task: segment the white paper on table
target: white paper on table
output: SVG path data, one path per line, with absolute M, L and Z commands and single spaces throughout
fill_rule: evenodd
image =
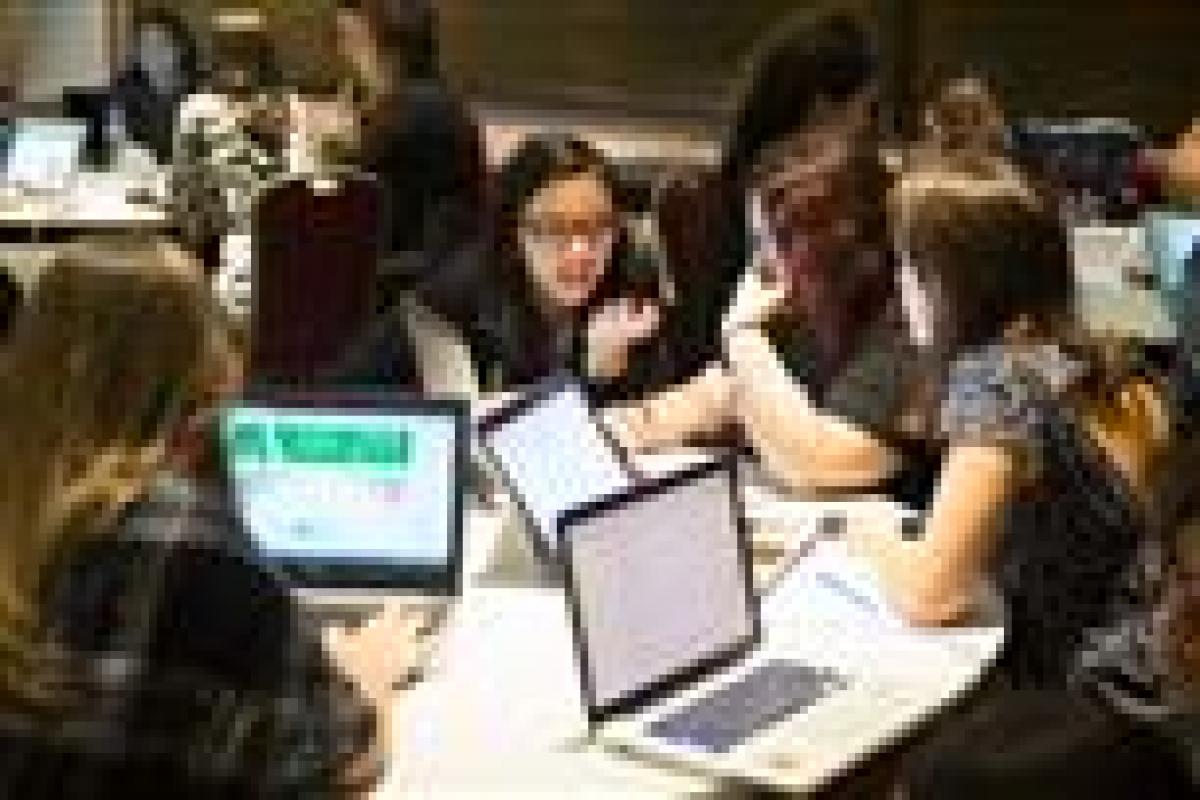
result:
M 841 542 L 818 541 L 805 556 L 797 561 L 763 600 L 764 613 L 781 617 L 798 614 L 814 619 L 842 622 L 848 625 L 874 627 L 895 630 L 907 627 L 906 623 L 893 609 L 873 571 L 869 565 L 849 555 Z

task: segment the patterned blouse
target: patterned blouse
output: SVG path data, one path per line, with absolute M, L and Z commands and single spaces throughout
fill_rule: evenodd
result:
M 1141 566 L 1151 531 L 1143 509 L 1128 483 L 1078 417 L 1068 393 L 1086 373 L 1087 366 L 1053 343 L 1018 346 L 991 344 L 961 358 L 951 369 L 940 417 L 941 432 L 950 446 L 967 443 L 1000 445 L 1016 457 L 1020 473 L 1018 487 L 1001 513 L 995 579 L 1008 608 L 1010 632 L 1008 663 L 1016 680 L 1036 685 L 1062 685 L 1074 674 L 1081 655 L 1100 631 L 1117 622 L 1123 612 L 1116 599 L 1127 598 L 1130 606 L 1140 608 L 1150 601 L 1152 590 Z
M 244 319 L 249 313 L 252 263 L 250 249 L 244 245 L 249 240 L 255 203 L 262 191 L 283 173 L 285 167 L 282 149 L 270 146 L 253 133 L 246 113 L 236 108 L 232 100 L 221 95 L 203 93 L 190 96 L 181 109 L 175 144 L 172 179 L 173 213 L 187 242 L 198 246 L 214 236 L 222 240 L 222 267 L 215 279 L 217 294 L 226 310 L 236 319 Z
M 236 543 L 237 526 L 222 505 L 187 486 L 164 486 L 126 511 L 114 536 L 92 540 L 66 558 L 47 596 L 50 631 L 65 651 L 69 685 L 84 693 L 79 712 L 55 727 L 14 714 L 0 715 L 0 795 L 7 797 L 92 798 L 123 796 L 139 785 L 154 785 L 158 797 L 331 798 L 345 765 L 371 751 L 375 715 L 328 662 L 315 632 L 305 628 L 285 587 L 249 561 Z

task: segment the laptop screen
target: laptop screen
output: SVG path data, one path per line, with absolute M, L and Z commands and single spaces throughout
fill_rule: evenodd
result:
M 223 438 L 233 491 L 255 551 L 266 560 L 319 571 L 321 567 L 409 568 L 433 574 L 444 571 L 456 556 L 461 513 L 459 475 L 460 418 L 454 414 L 365 408 L 342 410 L 327 408 L 275 408 L 262 405 L 243 405 L 229 409 L 223 420 Z
M 52 188 L 61 184 L 66 177 L 77 171 L 83 142 L 86 135 L 86 125 L 69 120 L 23 119 L 14 122 L 6 138 L 5 180 L 10 183 Z
M 1154 212 L 1147 215 L 1146 238 L 1155 273 L 1171 311 L 1177 320 L 1182 309 L 1183 293 L 1187 278 L 1186 272 L 1188 259 L 1200 248 L 1200 212 Z
M 543 386 L 493 422 L 484 424 L 482 435 L 484 446 L 495 460 L 526 514 L 526 520 L 544 553 L 552 555 L 557 551 L 556 537 L 558 518 L 566 510 L 626 488 L 631 483 L 629 473 L 618 457 L 617 451 L 594 418 L 580 389 L 572 384 Z
M 757 611 L 748 576 L 747 558 L 739 523 L 732 472 L 728 465 L 710 465 L 632 492 L 624 499 L 570 516 L 564 523 L 577 633 L 590 709 L 594 715 L 608 713 L 639 693 L 665 687 L 717 657 L 731 653 L 752 642 L 757 636 Z

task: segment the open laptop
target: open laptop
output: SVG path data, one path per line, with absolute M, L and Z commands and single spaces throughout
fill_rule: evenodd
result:
M 644 757 L 713 775 L 796 789 L 812 789 L 926 714 L 949 674 L 940 650 L 930 645 L 919 651 L 895 649 L 884 636 L 857 635 L 838 623 L 848 615 L 829 616 L 833 623 L 815 623 L 792 641 L 785 635 L 764 643 L 758 603 L 752 588 L 747 540 L 733 463 L 714 463 L 662 478 L 565 513 L 560 530 L 583 697 L 593 741 Z M 849 581 L 828 590 L 843 597 L 858 594 Z M 847 607 L 868 604 L 870 600 L 857 596 L 843 602 Z
M 556 377 L 534 387 L 479 422 L 478 433 L 483 454 L 495 471 L 503 488 L 512 496 L 538 556 L 551 564 L 558 562 L 557 531 L 558 519 L 566 510 L 622 490 L 636 482 L 638 476 L 614 438 L 592 411 L 582 388 L 569 378 Z
M 10 122 L 4 138 L 4 180 L 7 185 L 46 190 L 66 190 L 68 179 L 79 171 L 83 143 L 86 136 L 86 124 L 73 120 L 25 118 Z
M 1145 238 L 1155 280 L 1160 289 L 1173 319 L 1179 320 L 1185 309 L 1188 259 L 1200 251 L 1200 211 L 1181 212 L 1165 211 L 1151 211 L 1145 216 Z
M 294 586 L 306 609 L 333 616 L 362 617 L 399 598 L 441 613 L 461 590 L 468 409 L 463 402 L 414 399 L 388 392 L 311 392 L 282 389 L 256 389 L 224 411 L 221 421 L 222 444 L 232 493 L 256 557 Z

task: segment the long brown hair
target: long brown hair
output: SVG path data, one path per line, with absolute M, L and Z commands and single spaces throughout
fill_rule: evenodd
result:
M 930 295 L 934 309 L 934 339 L 928 360 L 935 388 L 950 362 L 960 354 L 1012 335 L 1056 342 L 1084 366 L 1069 394 L 1089 431 L 1140 493 L 1144 493 L 1168 433 L 1162 397 L 1154 383 L 1140 374 L 1126 351 L 1085 331 L 1075 312 L 1075 280 L 1066 233 L 1046 199 L 1015 174 L 994 164 L 981 162 L 973 172 L 928 167 L 905 175 L 889 197 L 889 211 L 898 248 L 909 256 L 919 282 Z M 919 415 L 938 392 L 926 386 L 925 396 L 913 402 Z
M 935 347 L 948 357 L 961 350 L 981 345 L 1003 334 L 1005 327 L 1022 317 L 1042 331 L 1060 332 L 1073 319 L 1074 285 L 1068 242 L 1061 226 L 1040 198 L 1018 179 L 986 169 L 970 172 L 932 167 L 905 174 L 890 195 L 889 207 L 894 237 L 899 250 L 908 255 L 920 285 L 930 294 L 937 318 Z
M 104 535 L 125 505 L 140 496 L 167 462 L 170 439 L 186 418 L 207 404 L 211 389 L 228 375 L 233 353 L 214 312 L 199 267 L 174 250 L 140 242 L 83 244 L 62 254 L 41 277 L 28 308 L 20 315 L 2 360 L 5 379 L 0 389 L 0 423 L 7 456 L 0 461 L 0 583 L 0 702 L 47 709 L 56 703 L 53 645 L 45 641 L 40 600 L 56 560 L 81 538 Z

